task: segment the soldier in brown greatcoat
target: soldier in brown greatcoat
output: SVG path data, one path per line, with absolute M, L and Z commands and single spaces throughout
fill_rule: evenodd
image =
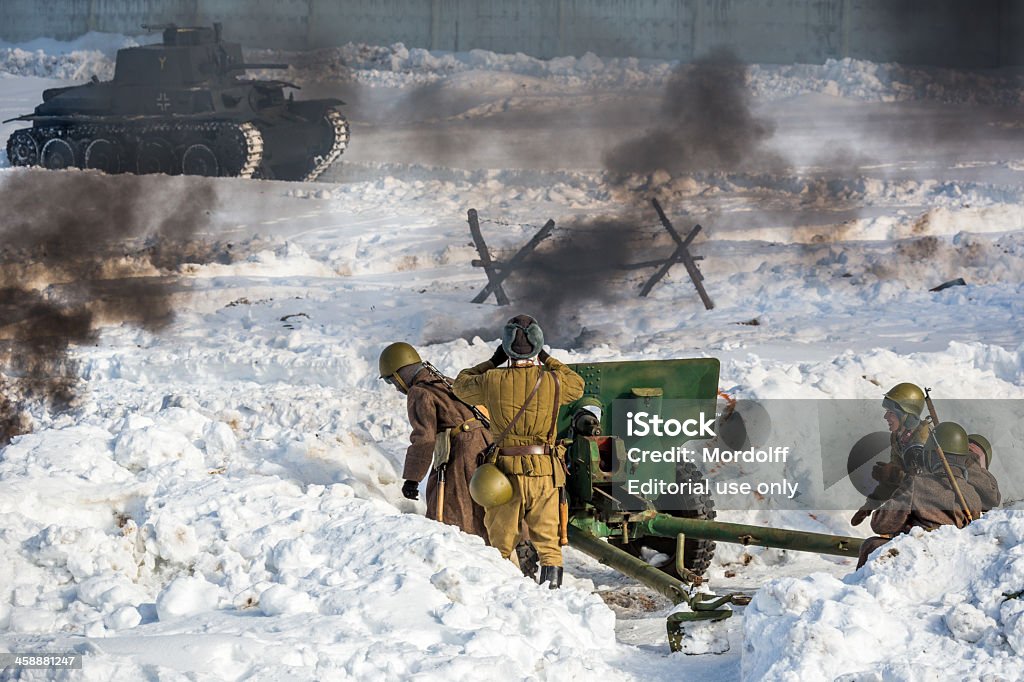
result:
M 407 499 L 418 499 L 419 482 L 429 473 L 426 490 L 427 517 L 458 526 L 464 531 L 487 539 L 483 508 L 473 502 L 469 492 L 469 483 L 477 466 L 477 457 L 492 442 L 489 431 L 470 406 L 460 401 L 452 392 L 449 381 L 423 360 L 411 345 L 402 342 L 389 345 L 381 354 L 379 364 L 381 378 L 407 396 L 408 416 L 412 429 L 403 472 L 404 484 L 401 491 Z M 432 467 L 435 449 L 447 445 L 450 450 L 445 473 L 443 516 L 438 515 L 439 470 Z
M 981 465 L 968 448 L 968 436 L 962 427 L 952 422 L 943 422 L 934 430 L 934 438 L 919 458 L 904 462 L 905 474 L 893 495 L 872 514 L 871 526 L 877 537 L 868 538 L 861 549 L 857 568 L 865 564 L 870 553 L 898 534 L 906 533 L 916 526 L 931 530 L 942 525 L 954 525 L 961 528 L 980 516 L 983 509 L 998 503 L 999 493 L 995 479 Z M 970 512 L 969 520 L 934 447 L 935 441 L 941 447 L 957 485 Z
M 979 434 L 968 434 L 969 451 L 976 456 L 980 467 L 989 473 L 993 453 L 991 444 L 987 438 Z M 982 506 L 982 511 L 984 512 L 999 505 L 1001 501 L 1001 497 L 995 477 L 991 475 L 991 480 L 988 485 L 978 490 Z

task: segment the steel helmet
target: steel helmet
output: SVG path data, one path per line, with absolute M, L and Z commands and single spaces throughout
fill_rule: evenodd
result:
M 471 479 L 469 487 L 472 499 L 479 505 L 485 509 L 505 504 L 512 499 L 513 491 L 510 481 L 498 467 L 491 463 L 484 463 L 477 468 Z
M 908 414 L 920 418 L 925 406 L 925 393 L 920 387 L 911 383 L 901 383 L 892 387 L 885 395 L 883 399 L 883 407 L 898 413 Z
M 985 457 L 985 466 L 988 469 L 992 459 L 992 449 L 991 444 L 987 438 L 979 434 L 968 434 L 968 442 L 976 444 L 983 450 Z
M 408 387 L 398 373 L 401 368 L 422 362 L 420 355 L 410 344 L 403 342 L 397 342 L 389 345 L 381 353 L 379 359 L 379 366 L 380 378 L 393 385 L 402 393 L 408 393 Z
M 380 378 L 384 379 L 395 374 L 402 367 L 423 361 L 420 356 L 413 346 L 404 342 L 397 342 L 389 345 L 382 351 L 379 357 L 379 366 Z
M 934 430 L 935 438 L 942 450 L 944 454 L 961 455 L 970 455 L 968 435 L 961 425 L 951 422 L 942 422 Z

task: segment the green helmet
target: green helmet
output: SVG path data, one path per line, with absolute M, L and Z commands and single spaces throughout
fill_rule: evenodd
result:
M 415 348 L 409 344 L 404 342 L 398 342 L 388 345 L 381 353 L 379 359 L 379 366 L 380 378 L 384 379 L 393 375 L 402 367 L 417 363 L 422 362 L 421 358 Z
M 923 390 L 915 384 L 909 383 L 900 383 L 891 388 L 884 396 L 883 405 L 886 409 L 911 415 L 919 418 L 925 406 L 925 395 Z
M 943 453 L 962 456 L 970 454 L 968 436 L 962 426 L 953 422 L 942 422 L 934 430 L 936 440 L 942 449 Z
M 510 501 L 513 495 L 512 487 L 508 478 L 493 463 L 484 463 L 478 467 L 471 479 L 469 488 L 472 499 L 485 509 L 502 505 Z
M 992 459 L 992 448 L 988 439 L 979 434 L 968 434 L 968 439 L 969 443 L 975 443 L 982 449 L 985 455 L 985 466 L 988 469 Z

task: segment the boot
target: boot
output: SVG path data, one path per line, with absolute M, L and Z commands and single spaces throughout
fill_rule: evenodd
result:
M 519 568 L 524 575 L 536 581 L 539 564 L 539 555 L 533 543 L 528 540 L 522 540 L 516 545 L 515 554 L 517 555 Z
M 559 589 L 562 583 L 563 571 L 563 566 L 542 566 L 540 568 L 539 581 L 542 585 L 545 581 L 549 583 L 549 589 Z

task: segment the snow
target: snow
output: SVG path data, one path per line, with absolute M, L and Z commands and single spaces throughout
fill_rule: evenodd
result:
M 837 679 L 851 680 L 988 679 L 1016 679 L 1021 675 L 1022 631 L 1020 585 L 1024 566 L 1020 550 L 1024 543 L 1024 513 L 1017 511 L 995 512 L 962 530 L 945 527 L 929 533 L 921 531 L 897 538 L 876 551 L 876 558 L 862 570 L 840 579 L 824 574 L 773 581 L 759 591 L 744 615 L 743 677 L 760 680 Z
M 666 653 L 667 601 L 569 549 L 565 589 L 554 592 L 529 583 L 482 542 L 423 518 L 425 504 L 402 498 L 400 474 L 408 429 L 403 399 L 375 379 L 377 353 L 388 342 L 407 339 L 447 374 L 489 357 L 507 310 L 467 303 L 484 284 L 465 223 L 466 209 L 476 207 L 495 257 L 511 255 L 550 217 L 557 226 L 545 248 L 557 248 L 598 216 L 620 216 L 637 234 L 637 259 L 671 254 L 672 244 L 645 199 L 657 196 L 678 226 L 705 226 L 694 247 L 716 308 L 706 312 L 678 265 L 645 300 L 634 294 L 649 271 L 609 274 L 610 290 L 543 322 L 555 356 L 568 362 L 720 357 L 722 389 L 739 398 L 877 398 L 886 387 L 908 379 L 927 384 L 941 397 L 1017 400 L 1024 397 L 1022 182 L 1024 155 L 1016 110 L 1020 90 L 1012 73 L 965 73 L 846 60 L 818 65 L 751 65 L 744 78 L 756 113 L 775 125 L 758 156 L 783 162 L 615 178 L 604 169 L 603 155 L 652 121 L 675 64 L 643 60 L 431 52 L 410 48 L 351 45 L 307 54 L 252 51 L 258 61 L 289 60 L 304 97 L 341 96 L 354 126 L 351 147 L 317 184 L 197 179 L 216 194 L 215 209 L 185 245 L 195 257 L 170 266 L 138 265 L 135 274 L 175 277 L 173 322 L 151 331 L 114 319 L 70 351 L 82 383 L 70 411 L 30 405 L 31 431 L 0 450 L 0 648 L 86 652 L 86 666 L 66 679 L 588 679 L 944 679 L 1022 677 L 1019 600 L 1001 597 L 1021 589 L 1016 557 L 1024 529 L 1021 512 L 998 510 L 962 531 L 948 529 L 896 539 L 858 573 L 851 560 L 720 544 L 708 576 L 712 590 L 757 593 L 751 605 L 689 637 L 690 656 Z M 91 34 L 77 42 L 0 46 L 0 111 L 5 119 L 30 111 L 44 88 L 111 73 L 113 53 L 134 38 Z M 840 511 L 786 511 L 756 507 L 720 513 L 722 520 L 863 536 Z M 1024 481 L 1011 462 L 1020 433 L 999 430 L 993 467 L 1007 497 L 1020 499 Z M 74 184 L 89 174 L 5 169 L 0 177 L 59 178 Z M 199 185 L 153 178 L 187 204 Z M 968 284 L 933 294 L 928 289 L 957 276 Z

